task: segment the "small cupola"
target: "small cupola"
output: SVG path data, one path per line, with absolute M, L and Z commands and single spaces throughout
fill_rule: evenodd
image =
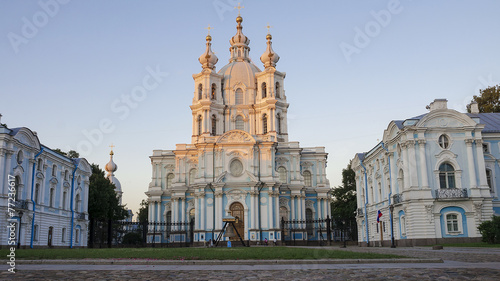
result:
M 210 34 L 210 29 L 213 29 L 209 26 L 208 28 L 209 32 L 207 36 L 206 37 L 206 49 L 204 53 L 198 59 L 201 64 L 203 69 L 210 69 L 214 70 L 215 69 L 215 65 L 218 61 L 218 59 L 216 55 L 212 52 L 211 47 L 211 42 L 212 38 Z
M 260 58 L 261 61 L 266 69 L 270 67 L 275 67 L 280 58 L 278 54 L 274 52 L 272 48 L 272 44 L 271 39 L 272 41 L 272 36 L 269 32 L 266 37 L 267 41 L 267 48 Z

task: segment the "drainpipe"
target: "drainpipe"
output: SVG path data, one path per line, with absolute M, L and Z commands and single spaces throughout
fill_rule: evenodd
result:
M 74 187 L 75 175 L 78 165 L 73 162 L 75 166 L 75 167 L 72 173 L 71 195 L 70 197 L 71 199 L 70 206 L 71 212 L 71 216 L 70 235 L 70 248 L 74 247 L 73 246 L 73 234 L 74 216 L 74 212 L 73 205 L 74 197 L 73 199 L 74 193 Z
M 33 206 L 33 210 L 32 227 L 30 243 L 30 248 L 33 248 L 34 231 L 34 226 L 36 210 L 36 203 L 34 199 L 33 200 L 34 190 L 34 186 L 35 172 L 36 160 L 39 155 L 43 152 L 43 146 L 41 146 L 41 149 L 39 153 L 35 155 L 34 160 L 32 171 L 32 180 L 31 195 L 31 199 Z
M 388 155 L 389 175 L 389 184 L 390 188 L 388 196 L 388 200 L 389 208 L 391 207 L 392 187 L 392 177 L 391 168 L 390 155 Z M 391 211 L 389 213 L 391 232 L 391 247 L 394 247 L 394 241 L 393 222 L 393 215 Z M 382 144 L 382 148 L 388 153 L 389 153 L 388 149 L 385 147 L 383 141 Z
M 367 205 L 368 203 L 368 192 L 367 179 L 367 175 L 366 168 L 363 164 L 363 161 L 360 161 L 360 163 L 364 170 L 365 186 L 365 202 L 364 206 L 365 214 L 365 220 L 366 236 L 367 246 L 369 246 L 369 231 L 368 226 L 369 228 L 368 221 Z

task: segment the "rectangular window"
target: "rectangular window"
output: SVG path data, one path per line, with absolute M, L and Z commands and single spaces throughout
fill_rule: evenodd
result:
M 33 233 L 34 239 L 34 241 L 38 241 L 38 225 L 34 225 Z
M 79 237 L 80 231 L 81 230 L 77 229 L 75 231 L 75 243 L 79 243 Z
M 66 228 L 62 228 L 61 242 L 65 242 L 66 230 Z
M 448 232 L 457 232 L 459 231 L 458 224 L 458 216 L 455 214 L 448 214 L 446 217 L 447 222 L 447 226 Z
M 484 153 L 490 153 L 489 146 L 489 144 L 488 143 L 484 143 L 482 144 L 483 152 Z

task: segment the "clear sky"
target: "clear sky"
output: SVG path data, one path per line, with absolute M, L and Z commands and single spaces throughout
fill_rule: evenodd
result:
M 229 39 L 236 33 L 237 0 L 190 1 L 62 0 L 16 1 L 0 0 L 0 112 L 3 116 L 1 121 L 11 128 L 24 126 L 36 131 L 42 143 L 49 147 L 78 150 L 89 162 L 104 166 L 109 160 L 109 145 L 114 144 L 115 160 L 119 168 L 115 174 L 122 184 L 124 203 L 136 213 L 151 178 L 150 156 L 153 149 L 175 149 L 176 143 L 190 143 L 192 118 L 189 106 L 192 102 L 194 87 L 192 74 L 202 71 L 197 59 L 205 50 L 206 26 L 212 26 L 212 49 L 218 57 L 217 70 L 229 62 Z M 500 83 L 500 20 L 498 16 L 500 1 L 373 1 L 241 1 L 244 34 L 250 38 L 251 56 L 258 67 L 263 69 L 259 58 L 265 50 L 268 23 L 272 26 L 273 48 L 281 57 L 276 69 L 287 73 L 284 86 L 289 104 L 289 139 L 305 146 L 325 146 L 329 154 L 327 173 L 332 187 L 341 185 L 341 172 L 357 152 L 369 151 L 381 137 L 390 120 L 410 118 L 427 112 L 425 106 L 436 98 L 447 98 L 450 107 L 461 111 L 479 89 Z M 157 79 L 148 79 L 152 72 Z M 144 80 L 148 89 L 143 92 Z

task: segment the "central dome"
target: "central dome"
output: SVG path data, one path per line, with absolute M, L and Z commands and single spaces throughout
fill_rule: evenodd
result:
M 240 82 L 245 84 L 246 88 L 255 88 L 256 81 L 255 76 L 256 73 L 261 72 L 259 68 L 250 62 L 244 61 L 234 61 L 221 68 L 218 73 L 224 76 L 224 83 L 232 89 L 234 86 Z

